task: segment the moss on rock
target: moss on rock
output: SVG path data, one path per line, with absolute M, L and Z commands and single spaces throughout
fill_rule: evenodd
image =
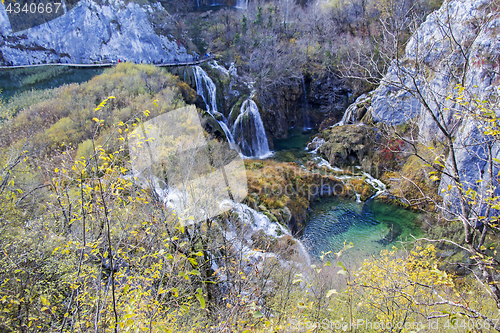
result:
M 343 126 L 337 126 L 322 132 L 321 137 L 326 141 L 320 148 L 320 152 L 326 156 L 329 162 L 333 165 L 345 166 L 348 165 L 359 165 L 363 159 L 372 155 L 374 141 L 373 140 L 374 130 L 368 126 L 348 125 Z

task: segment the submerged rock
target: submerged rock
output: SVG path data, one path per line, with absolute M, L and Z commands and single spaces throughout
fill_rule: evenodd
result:
M 387 245 L 395 241 L 401 235 L 403 230 L 401 226 L 397 224 L 390 224 L 390 229 L 387 235 L 382 238 L 383 239 L 376 241 L 379 243 L 383 245 Z

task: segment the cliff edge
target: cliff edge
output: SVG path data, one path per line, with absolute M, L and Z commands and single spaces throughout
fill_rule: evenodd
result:
M 63 15 L 51 21 L 23 31 L 13 32 L 4 6 L 0 4 L 0 65 L 23 65 L 43 63 L 81 63 L 86 64 L 95 62 L 132 61 L 137 63 L 144 62 L 174 62 L 177 58 L 180 62 L 192 60 L 193 56 L 188 54 L 185 47 L 171 36 L 162 35 L 163 25 L 169 24 L 169 15 L 159 3 L 138 4 L 121 0 L 107 0 L 98 2 L 91 0 L 82 0 Z

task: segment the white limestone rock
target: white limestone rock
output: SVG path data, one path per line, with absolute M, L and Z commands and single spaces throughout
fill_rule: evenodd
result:
M 408 43 L 405 50 L 405 58 L 401 60 L 400 67 L 393 63 L 377 89 L 373 91 L 371 106 L 368 109 L 374 122 L 401 124 L 413 119 L 417 122 L 421 139 L 427 144 L 443 141 L 443 135 L 433 120 L 428 108 L 423 105 L 424 100 L 435 115 L 437 110 L 443 110 L 445 124 L 456 125 L 454 134 L 457 151 L 457 161 L 462 183 L 467 183 L 469 187 L 478 188 L 474 181 L 481 178 L 486 169 L 485 154 L 478 146 L 470 146 L 474 143 L 479 143 L 483 140 L 480 132 L 472 121 L 458 123 L 451 111 L 446 111 L 447 107 L 456 106 L 447 98 L 453 91 L 457 84 L 463 84 L 468 87 L 481 99 L 486 99 L 500 87 L 500 13 L 490 10 L 491 0 L 452 0 L 444 2 L 441 8 L 428 16 L 426 21 L 418 28 Z M 446 188 L 451 181 L 444 176 L 439 189 Z M 493 150 L 496 157 L 500 157 L 500 148 L 495 146 Z M 414 66 L 418 61 L 421 72 L 415 77 L 416 70 Z M 448 197 L 444 198 L 451 204 L 457 204 Z M 416 92 L 414 81 L 421 95 Z
M 95 61 L 119 61 L 149 62 L 156 61 L 172 62 L 176 59 L 183 61 L 193 60 L 192 56 L 187 53 L 185 48 L 166 36 L 157 35 L 150 20 L 152 13 L 164 11 L 163 7 L 159 4 L 148 5 L 141 5 L 131 2 L 127 4 L 122 0 L 110 0 L 100 4 L 91 0 L 81 0 L 74 8 L 63 15 L 47 23 L 13 34 L 4 7 L 0 4 L 0 62 L 4 65 L 21 65 L 46 62 L 77 63 L 91 63 Z

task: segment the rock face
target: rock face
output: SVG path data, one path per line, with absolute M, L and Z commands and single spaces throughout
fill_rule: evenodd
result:
M 373 138 L 374 134 L 372 129 L 367 126 L 336 126 L 328 130 L 323 131 L 320 136 L 327 141 L 319 147 L 319 151 L 327 157 L 329 162 L 333 165 L 337 165 L 343 167 L 353 165 L 360 165 L 367 156 L 372 155 L 373 149 Z
M 137 62 L 163 62 L 185 61 L 193 58 L 180 43 L 158 34 L 154 31 L 161 31 L 162 27 L 152 22 L 162 22 L 168 25 L 168 14 L 159 3 L 141 5 L 131 2 L 127 3 L 121 0 L 104 0 L 101 4 L 90 0 L 81 0 L 76 6 L 65 14 L 47 23 L 16 33 L 12 31 L 4 6 L 0 6 L 0 65 L 20 65 L 57 62 L 66 63 L 91 63 L 97 61 L 113 61 L 124 60 Z M 165 20 L 157 19 L 164 16 Z
M 481 99 L 488 99 L 500 84 L 500 11 L 492 0 L 453 0 L 444 2 L 441 8 L 429 16 L 412 37 L 407 45 L 404 58 L 398 63 L 394 62 L 378 88 L 371 93 L 371 105 L 367 108 L 373 122 L 400 124 L 415 120 L 419 128 L 420 140 L 426 144 L 443 140 L 443 135 L 433 119 L 431 111 L 436 115 L 440 109 L 443 116 L 440 121 L 454 133 L 456 147 L 464 147 L 481 140 L 481 134 L 474 122 L 468 121 L 461 124 L 447 108 L 457 106 L 447 99 L 457 84 L 467 87 Z M 469 182 L 469 186 L 474 186 L 474 180 L 480 179 L 485 170 L 485 154 L 479 146 L 468 149 L 457 149 L 458 167 L 462 182 Z M 351 108 L 351 114 L 358 113 L 356 102 Z M 449 180 L 443 176 L 441 187 L 447 186 Z M 499 151 L 498 147 L 493 147 L 493 154 Z
M 321 74 L 323 75 L 313 75 L 308 83 L 309 89 L 307 96 L 311 106 L 318 109 L 322 115 L 326 115 L 338 119 L 343 113 L 349 104 L 349 96 L 351 92 L 350 90 L 342 80 L 333 75 Z
M 288 131 L 291 127 L 302 126 L 301 98 L 302 90 L 299 82 L 293 83 L 293 82 L 287 86 L 283 85 L 271 91 L 262 92 L 257 95 L 259 102 L 263 104 L 265 112 L 262 116 L 265 126 L 275 138 L 284 138 L 288 137 Z
M 343 111 L 347 108 L 350 91 L 349 87 L 342 81 L 333 75 L 316 75 L 310 76 L 306 75 L 301 79 L 291 79 L 283 84 L 271 89 L 264 91 L 259 91 L 257 97 L 266 112 L 262 115 L 265 126 L 272 134 L 274 138 L 284 138 L 288 137 L 288 130 L 293 127 L 311 127 L 315 128 L 322 127 L 322 122 L 329 125 L 333 124 L 341 119 Z

